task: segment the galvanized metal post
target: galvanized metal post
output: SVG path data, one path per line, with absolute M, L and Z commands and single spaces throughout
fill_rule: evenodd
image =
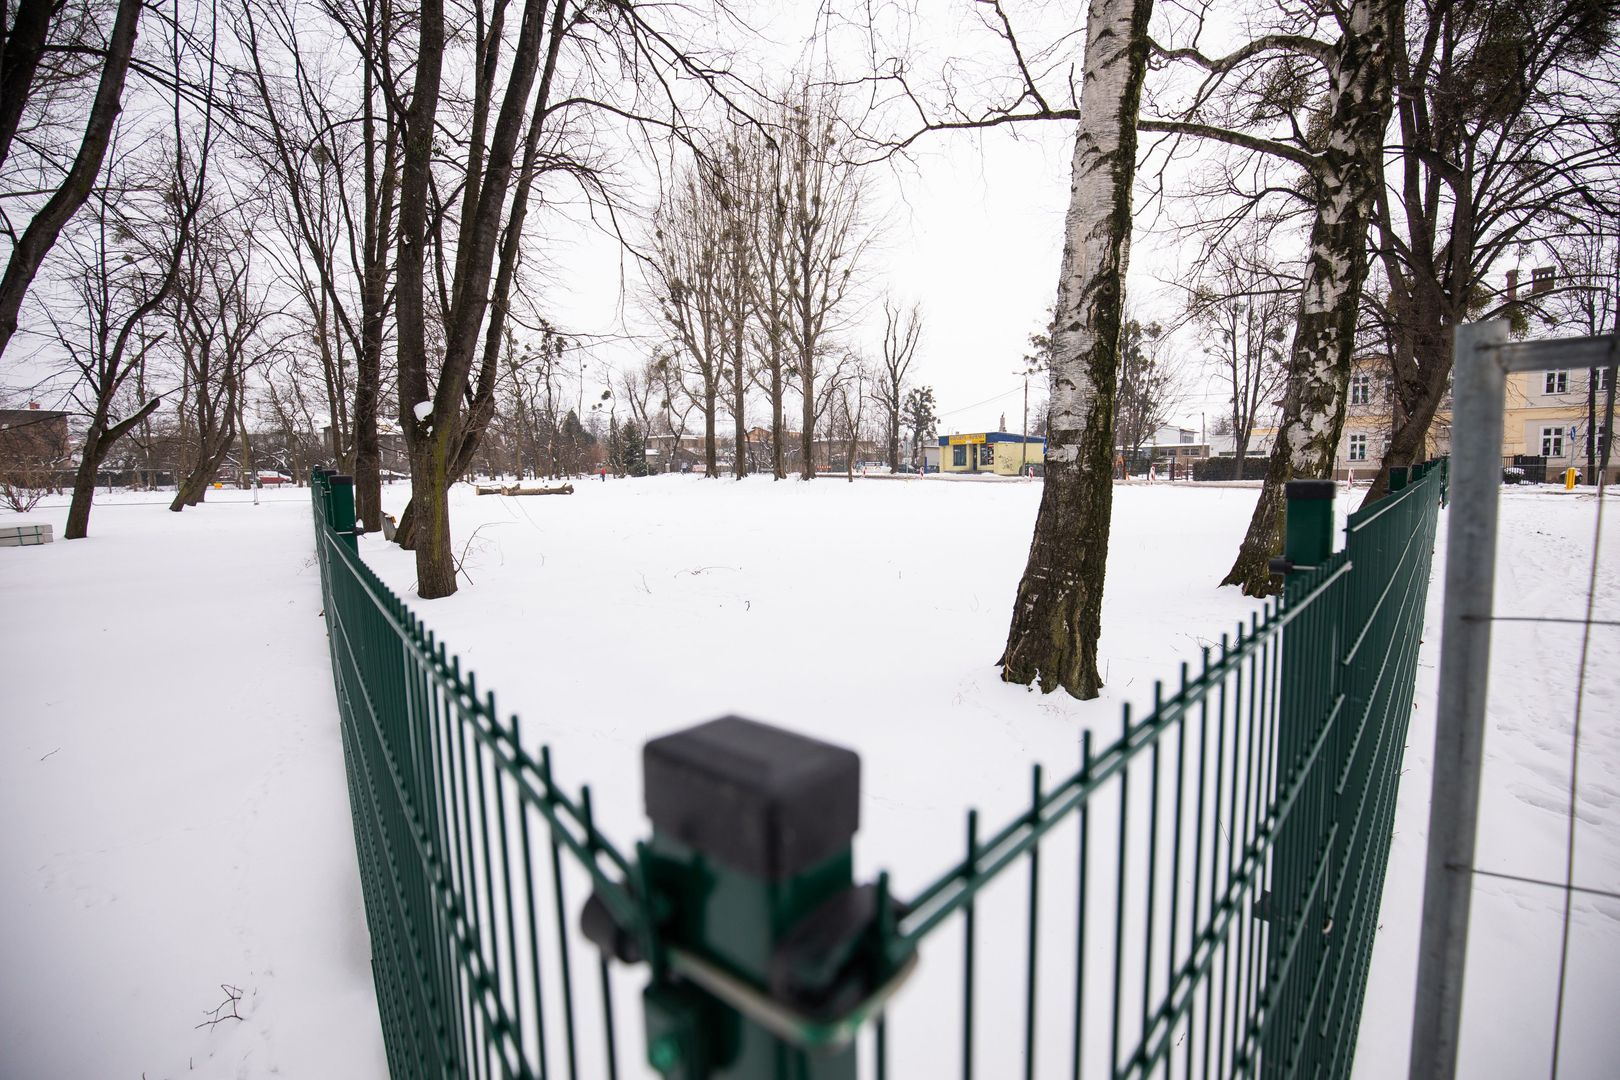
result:
M 855 752 L 751 721 L 730 716 L 652 741 L 643 749 L 646 809 L 655 831 L 642 853 L 649 885 L 672 909 L 660 935 L 667 946 L 680 951 L 673 976 L 650 985 L 644 995 L 649 1063 L 672 1080 L 855 1080 L 854 1045 L 810 1051 L 782 1037 L 783 1017 L 816 1014 L 818 1006 L 848 1007 L 853 1001 L 817 1002 L 814 992 L 835 981 L 867 936 L 876 890 L 853 888 L 852 840 L 859 823 L 860 762 Z M 735 1003 L 742 998 L 756 1004 L 748 1016 Z M 729 1003 L 714 993 L 726 987 Z
M 1496 544 L 1498 487 L 1500 483 L 1505 367 L 1496 351 L 1508 341 L 1506 321 L 1462 325 L 1456 330 L 1451 484 L 1458 496 L 1449 513 L 1448 538 L 1429 837 L 1409 1075 L 1415 1080 L 1449 1080 L 1456 1075 L 1484 736 Z

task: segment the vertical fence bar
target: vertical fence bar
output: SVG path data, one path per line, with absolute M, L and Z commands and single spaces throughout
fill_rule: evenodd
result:
M 962 1019 L 962 1080 L 972 1080 L 973 1072 L 974 1001 L 976 984 L 975 973 L 976 911 L 971 897 L 964 906 L 964 941 Z M 970 809 L 967 816 L 965 873 L 970 877 L 975 873 L 978 850 L 978 814 L 976 809 Z
M 1035 1073 L 1035 1045 L 1037 1006 L 1037 963 L 1039 888 L 1040 876 L 1040 844 L 1032 844 L 1029 850 L 1029 901 L 1027 937 L 1026 1010 L 1024 1057 L 1025 1061 L 1024 1080 L 1033 1080 Z M 1030 820 L 1032 825 L 1038 820 L 1042 796 L 1042 767 L 1037 764 L 1032 767 L 1032 783 Z

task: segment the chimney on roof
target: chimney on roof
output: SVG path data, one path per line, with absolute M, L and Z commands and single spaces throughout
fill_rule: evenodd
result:
M 28 409 L 38 411 L 41 407 L 39 402 L 35 401 L 30 401 L 28 404 Z
M 1515 269 L 1513 270 L 1508 270 L 1506 274 L 1506 287 L 1507 299 L 1510 301 L 1516 301 L 1517 297 L 1519 272 Z

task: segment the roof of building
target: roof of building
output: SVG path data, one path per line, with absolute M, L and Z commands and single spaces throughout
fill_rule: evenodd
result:
M 998 432 L 957 433 L 952 435 L 939 435 L 938 440 L 938 445 L 943 447 L 949 445 L 952 438 L 961 438 L 982 435 L 985 443 L 1015 443 L 1044 444 L 1044 438 L 1037 436 L 1023 436 L 1018 433 Z
M 25 426 L 32 423 L 44 422 L 67 417 L 68 413 L 63 411 L 36 409 L 0 409 L 0 429 Z

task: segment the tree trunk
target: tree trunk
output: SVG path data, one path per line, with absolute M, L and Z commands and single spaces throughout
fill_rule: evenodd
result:
M 1220 584 L 1239 586 L 1246 595 L 1260 597 L 1275 591 L 1268 563 L 1282 549 L 1286 482 L 1295 478 L 1330 479 L 1347 406 L 1347 392 L 1361 292 L 1367 269 L 1367 229 L 1381 177 L 1381 153 L 1391 110 L 1391 31 L 1400 23 L 1395 0 L 1355 0 L 1345 32 L 1336 46 L 1332 73 L 1330 139 L 1322 151 L 1314 183 L 1315 220 L 1312 227 L 1306 276 L 1300 297 L 1280 423 L 1269 461 L 1265 484 L 1235 562 Z
M 716 394 L 711 383 L 705 386 L 705 476 L 709 478 L 718 478 L 716 438 L 716 409 L 717 405 Z
M 815 422 L 815 413 L 813 383 L 813 374 L 808 363 L 801 363 L 803 398 L 801 445 L 801 479 L 812 481 L 815 477 L 815 464 L 813 458 L 813 434 Z
M 1000 660 L 1004 681 L 1038 685 L 1044 694 L 1060 687 L 1082 700 L 1097 697 L 1101 687 L 1097 651 L 1111 514 L 1113 439 L 1125 279 L 1129 253 L 1137 119 L 1147 59 L 1147 30 L 1153 0 L 1092 0 L 1087 18 L 1081 113 L 1073 157 L 1071 187 L 1056 311 L 1044 486 L 1028 560 L 1015 600 L 1007 643 Z
M 743 343 L 744 326 L 739 321 L 734 327 L 737 337 L 733 359 L 733 375 L 734 381 L 732 411 L 734 415 L 735 445 L 733 469 L 734 478 L 743 479 L 750 469 L 747 457 L 747 432 L 745 418 L 746 379 L 744 370 Z
M 63 181 L 14 240 L 10 256 L 0 277 L 0 356 L 4 353 L 17 328 L 22 302 L 35 276 L 65 226 L 91 194 L 121 109 L 121 99 L 144 5 L 140 0 L 119 0 L 95 96 L 92 101 L 82 141 Z M 7 111 L 15 107 L 8 100 Z
M 94 432 L 87 436 L 80 464 L 75 474 L 69 513 L 64 531 L 64 540 L 83 539 L 88 535 L 88 523 L 92 507 L 98 469 L 105 453 L 92 450 L 100 441 Z
M 357 531 L 378 530 L 381 526 L 381 492 L 380 443 L 377 420 L 382 343 L 382 328 L 380 315 L 373 320 L 369 312 L 364 337 L 364 350 L 358 359 L 353 416 L 354 448 L 353 474 L 356 509 Z
M 1425 365 L 1421 370 L 1432 373 L 1440 385 L 1425 388 L 1410 396 L 1410 406 L 1404 400 L 1392 427 L 1389 450 L 1385 454 L 1379 471 L 1360 506 L 1369 506 L 1387 495 L 1389 490 L 1388 478 L 1390 468 L 1408 466 L 1424 460 L 1428 433 L 1445 391 L 1446 376 L 1451 371 L 1451 360 L 1447 358 L 1439 363 Z
M 435 432 L 420 443 L 412 455 L 413 492 L 410 507 L 413 519 L 412 540 L 416 558 L 418 596 L 424 599 L 433 599 L 451 595 L 456 591 L 456 576 L 449 524 L 448 495 L 451 478 L 449 471 L 450 439 Z
M 786 479 L 785 456 L 783 443 L 784 437 L 783 382 L 780 358 L 776 357 L 772 365 L 771 393 L 772 415 L 772 445 L 773 473 L 776 480 Z

